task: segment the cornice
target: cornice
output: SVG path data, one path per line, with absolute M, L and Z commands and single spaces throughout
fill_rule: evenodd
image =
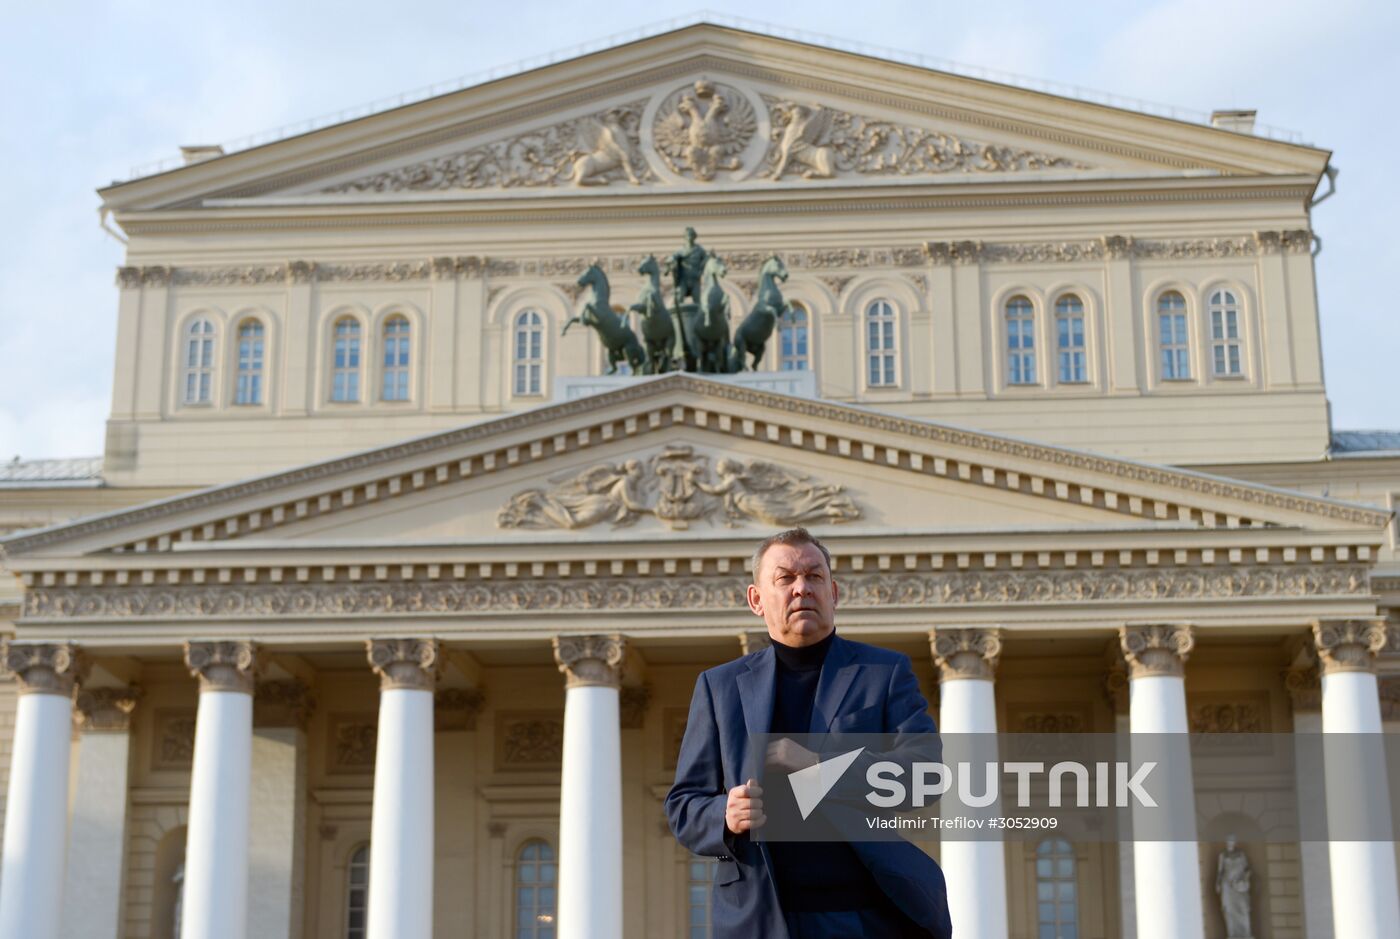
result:
M 253 169 L 277 149 L 294 154 L 333 148 L 340 137 L 351 147 L 372 128 L 405 134 L 400 140 L 345 155 L 329 163 L 276 174 L 241 187 L 278 188 L 345 171 L 503 125 L 521 124 L 539 115 L 613 97 L 639 86 L 659 83 L 699 71 L 743 77 L 780 86 L 963 123 L 1165 165 L 1231 167 L 1288 147 L 1288 152 L 1305 149 L 1264 140 L 1233 141 L 1206 128 L 1128 110 L 1071 99 L 864 55 L 736 31 L 698 33 L 687 31 L 620 46 L 434 98 L 283 141 L 226 157 L 234 168 L 246 165 Z M 812 56 L 825 56 L 844 81 L 818 77 L 810 67 Z M 1160 147 L 1112 137 L 1117 122 L 1124 138 L 1162 140 Z M 115 193 L 146 181 L 134 180 L 103 191 Z M 1237 159 L 1233 164 L 1211 154 L 1222 150 Z M 473 120 L 455 119 L 444 111 L 476 115 Z M 755 43 L 767 48 L 763 59 L 754 59 Z M 419 127 L 404 133 L 404 124 L 416 121 Z M 559 96 L 558 88 L 582 90 Z M 224 191 L 241 191 L 236 184 L 224 186 Z M 140 187 L 159 194 L 160 185 Z
M 1251 234 L 1182 239 L 1152 239 L 1114 234 L 1093 239 L 1013 242 L 955 241 L 845 249 L 797 249 L 782 253 L 791 270 L 829 272 L 889 268 L 915 268 L 976 263 L 1079 263 L 1131 259 L 1222 259 L 1286 253 L 1300 254 L 1309 252 L 1313 236 L 1305 229 L 1255 232 Z M 174 286 L 250 286 L 331 282 L 390 282 L 423 281 L 455 277 L 475 279 L 485 276 L 494 279 L 576 276 L 596 262 L 611 272 L 630 272 L 639 258 L 634 254 L 510 257 L 453 256 L 347 263 L 314 261 L 216 266 L 119 266 L 115 283 L 125 289 Z M 725 253 L 726 265 L 734 272 L 757 271 L 770 252 L 740 249 Z
M 563 579 L 532 576 L 511 580 L 444 580 L 410 579 L 380 582 L 233 583 L 225 585 L 134 585 L 126 587 L 33 587 L 26 592 L 23 625 L 104 621 L 290 620 L 357 618 L 382 621 L 397 617 L 567 614 L 572 613 L 670 611 L 675 613 L 742 610 L 748 578 L 737 573 L 656 577 L 620 577 L 601 567 L 595 576 L 580 574 Z M 839 572 L 843 609 L 932 611 L 940 607 L 1144 603 L 1235 600 L 1275 601 L 1370 597 L 1366 568 L 1356 564 L 1308 564 L 1229 568 L 1153 569 Z
M 967 209 L 1139 207 L 1149 204 L 1231 202 L 1287 202 L 1302 205 L 1314 189 L 1313 181 L 1286 182 L 1275 179 L 1224 177 L 1217 180 L 1140 178 L 1011 183 L 993 180 L 921 185 L 900 191 L 877 186 L 803 190 L 784 185 L 724 191 L 722 200 L 713 192 L 690 190 L 671 192 L 658 188 L 646 193 L 546 197 L 536 200 L 485 198 L 451 198 L 405 202 L 370 199 L 287 205 L 246 205 L 120 214 L 117 221 L 130 236 L 285 231 L 323 231 L 352 227 L 358 230 L 401 227 L 459 227 L 489 224 L 594 224 L 610 221 L 673 221 L 678 214 L 694 219 L 827 215 L 838 212 L 919 213 Z
M 543 407 L 361 453 L 0 540 L 0 547 L 12 557 L 55 543 L 120 530 L 320 481 L 330 484 L 319 495 L 301 495 L 221 517 L 211 517 L 115 546 L 114 551 L 166 551 L 174 541 L 221 540 L 432 487 L 505 470 L 565 453 L 678 426 L 711 430 L 862 463 L 875 463 L 1002 490 L 1099 507 L 1131 517 L 1198 524 L 1205 528 L 1264 526 L 1247 509 L 1279 510 L 1382 529 L 1390 520 L 1389 512 L 1152 465 L 1130 462 L 825 402 L 797 398 L 675 373 L 596 395 Z M 516 441 L 469 453 L 430 459 L 366 480 L 362 476 L 378 467 L 483 443 L 533 429 L 541 433 L 534 440 Z M 609 409 L 680 393 L 686 401 L 660 400 L 622 416 L 597 417 Z M 734 416 L 714 408 L 717 403 L 772 410 L 772 418 Z M 1064 478 L 1066 470 L 1106 477 L 1117 485 L 1091 485 Z M 1201 506 L 1200 497 L 1240 503 L 1239 514 Z M 896 446 L 867 443 L 872 430 L 907 442 Z M 971 455 L 925 453 L 921 445 L 962 448 Z M 1144 485 L 1166 489 L 1170 497 L 1122 490 Z M 794 428 L 792 416 L 827 425 L 821 430 Z M 1007 458 L 1038 464 L 1036 468 L 1006 469 Z M 356 474 L 356 482 L 334 484 L 334 477 Z M 581 417 L 593 419 L 582 426 L 558 426 Z

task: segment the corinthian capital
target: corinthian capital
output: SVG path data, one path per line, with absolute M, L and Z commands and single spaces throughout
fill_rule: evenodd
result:
M 258 644 L 248 640 L 225 640 L 221 641 L 190 641 L 185 643 L 184 653 L 185 663 L 193 675 L 199 679 L 201 692 L 232 691 L 253 695 L 256 679 L 262 667 L 262 653 Z
M 1344 672 L 1374 672 L 1376 657 L 1388 642 L 1384 620 L 1356 619 L 1352 620 L 1320 621 L 1313 623 L 1313 637 L 1322 675 Z
M 605 635 L 555 636 L 553 642 L 555 660 L 566 677 L 566 688 L 590 686 L 619 687 L 622 665 L 626 655 L 626 638 L 617 634 Z
M 442 663 L 442 651 L 438 640 L 417 638 L 367 639 L 366 645 L 370 667 L 381 677 L 381 690 L 407 689 L 433 691 Z
M 1194 647 L 1194 629 L 1188 624 L 1125 625 L 1120 631 L 1120 643 L 1132 679 L 1156 676 L 1183 676 L 1185 662 Z
M 999 628 L 938 628 L 929 632 L 931 651 L 942 681 L 965 679 L 994 680 L 996 666 L 1002 647 Z
M 143 692 L 139 687 L 133 685 L 122 687 L 81 688 L 76 695 L 75 702 L 74 722 L 80 730 L 87 732 L 124 732 L 129 730 L 131 716 Z
M 42 693 L 71 696 L 76 685 L 81 684 L 87 674 L 89 663 L 81 648 L 75 643 L 36 643 L 7 641 L 0 646 L 0 655 L 4 671 L 14 674 L 18 680 L 20 694 Z

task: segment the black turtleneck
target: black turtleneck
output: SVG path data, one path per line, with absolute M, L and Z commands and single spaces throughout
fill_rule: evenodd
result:
M 801 647 L 787 646 L 774 640 L 773 645 L 776 661 L 775 700 L 770 732 L 780 734 L 806 734 L 809 729 L 811 714 L 822 666 L 835 635 L 834 631 L 817 643 Z
M 773 842 L 768 843 L 781 907 L 788 912 L 850 910 L 879 906 L 886 902 L 882 891 L 849 845 L 844 842 Z M 773 717 L 769 732 L 776 734 L 808 734 L 822 666 L 834 639 L 834 631 L 821 641 L 805 647 L 793 647 L 773 642 L 776 663 Z M 763 796 L 770 814 L 795 815 L 796 809 L 789 791 L 783 786 L 770 786 Z

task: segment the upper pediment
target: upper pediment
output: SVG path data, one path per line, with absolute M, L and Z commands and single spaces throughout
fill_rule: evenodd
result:
M 692 187 L 705 184 L 763 184 L 823 181 L 868 182 L 918 179 L 930 182 L 961 177 L 1102 171 L 1108 160 L 1059 144 L 981 133 L 953 122 L 891 109 L 853 109 L 856 105 L 728 76 L 704 76 L 655 85 L 646 96 L 611 102 L 591 112 L 520 129 L 480 142 L 450 144 L 443 152 L 337 181 L 312 191 L 322 195 L 394 196 L 410 193 L 458 193 L 526 189 L 556 190 L 601 187 Z
M 1203 175 L 1318 175 L 1327 159 L 1322 151 L 741 31 L 702 24 L 104 190 L 109 205 L 119 210 L 234 202 L 295 200 L 300 204 L 640 191 L 689 192 L 737 188 L 806 190 L 856 185 Z
M 208 551 L 237 552 L 245 542 L 250 559 L 270 550 L 479 544 L 596 543 L 625 538 L 753 537 L 796 523 L 854 538 L 912 537 L 925 547 L 933 538 L 1019 532 L 1029 546 L 1039 532 L 1046 550 L 1074 550 L 1069 536 L 1151 530 L 1221 534 L 1239 542 L 1274 531 L 1339 533 L 1357 546 L 1377 540 L 1389 516 L 1373 509 L 1203 475 L 1119 460 L 672 373 L 595 396 L 557 404 L 354 455 L 0 540 L 14 569 L 39 569 L 59 558 L 125 558 L 127 563 L 178 563 Z

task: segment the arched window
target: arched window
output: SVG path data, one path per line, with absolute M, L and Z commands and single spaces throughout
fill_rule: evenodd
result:
M 350 856 L 347 867 L 345 911 L 345 939 L 367 939 L 367 915 L 370 850 L 370 845 L 364 844 L 355 849 Z
M 237 365 L 234 403 L 238 405 L 260 405 L 263 400 L 264 339 L 264 329 L 262 323 L 255 319 L 247 319 L 240 324 L 237 334 Z
M 518 396 L 534 396 L 542 394 L 541 387 L 543 359 L 543 318 L 536 310 L 524 310 L 516 316 L 514 326 L 514 393 Z
M 866 310 L 867 336 L 867 383 L 869 387 L 893 387 L 897 385 L 896 363 L 897 357 L 895 308 L 888 300 L 878 299 L 869 304 Z
M 515 867 L 515 939 L 553 939 L 556 935 L 556 893 L 557 867 L 553 849 L 546 841 L 535 839 L 526 842 L 518 851 Z
M 1237 377 L 1242 375 L 1242 365 L 1239 314 L 1239 305 L 1235 294 L 1228 290 L 1217 290 L 1210 296 L 1209 303 L 1213 368 L 1214 375 L 1221 377 Z
M 1048 839 L 1039 843 L 1036 849 L 1035 874 L 1037 905 L 1037 939 L 1079 939 L 1078 918 L 1076 864 L 1072 846 L 1064 839 Z
M 1028 385 L 1036 383 L 1036 353 L 1034 333 L 1034 307 L 1027 297 L 1019 295 L 1008 300 L 1006 307 L 1007 365 L 1007 382 L 1013 385 Z
M 206 405 L 211 403 L 214 356 L 214 326 L 207 318 L 197 318 L 188 325 L 186 332 L 182 403 L 189 405 Z
M 347 316 L 337 320 L 334 325 L 331 400 L 337 402 L 354 402 L 359 400 L 360 394 L 359 384 L 360 376 L 361 336 L 360 324 L 355 318 Z
M 407 401 L 409 397 L 410 333 L 410 323 L 403 315 L 393 315 L 384 323 L 382 332 L 383 360 L 381 399 L 385 401 Z
M 810 354 L 809 319 L 807 311 L 803 305 L 792 302 L 789 318 L 779 321 L 779 371 L 810 371 Z
M 1087 382 L 1084 304 L 1077 295 L 1067 294 L 1058 299 L 1055 306 L 1058 365 L 1058 381 L 1063 384 Z
M 1161 366 L 1161 379 L 1165 381 L 1190 379 L 1189 341 L 1185 298 L 1178 291 L 1168 291 L 1159 297 L 1157 307 L 1159 346 Z
M 712 920 L 712 884 L 717 864 L 716 859 L 708 857 L 692 857 L 688 865 L 688 925 L 686 935 L 689 939 L 710 939 Z

